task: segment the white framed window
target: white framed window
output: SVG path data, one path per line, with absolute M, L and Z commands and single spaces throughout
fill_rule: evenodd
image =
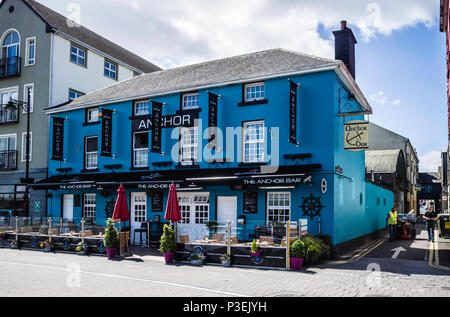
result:
M 0 152 L 16 151 L 16 146 L 17 134 L 7 134 L 3 135 L 0 135 Z
M 70 61 L 81 66 L 85 67 L 87 66 L 86 59 L 87 52 L 86 50 L 72 44 L 71 46 L 70 57 Z
M 83 201 L 83 214 L 86 219 L 86 220 L 90 220 L 95 221 L 96 215 L 96 194 L 84 194 Z
M 209 212 L 210 206 L 209 193 L 178 193 L 178 199 L 180 208 L 182 216 L 182 224 L 206 224 L 209 220 Z
M 24 132 L 22 134 L 22 151 L 21 160 L 22 162 L 26 162 L 27 160 L 26 143 L 27 145 L 27 134 L 28 133 Z M 30 132 L 29 141 L 30 146 L 29 149 L 29 161 L 33 160 L 32 159 L 32 132 Z
M 146 115 L 150 114 L 150 104 L 148 100 L 142 100 L 140 101 L 136 101 L 134 105 L 134 115 L 137 116 Z
M 26 55 L 25 66 L 31 66 L 36 64 L 36 37 L 26 38 Z
M 180 159 L 182 165 L 192 165 L 197 162 L 198 158 L 198 127 L 191 127 L 187 128 L 180 128 Z
M 28 84 L 24 86 L 24 97 L 23 99 L 27 104 L 28 100 L 28 91 L 30 94 L 30 113 L 34 112 L 33 111 L 34 99 L 34 84 Z M 25 109 L 22 109 L 23 113 L 26 114 L 27 112 L 26 106 L 25 104 Z
M 182 97 L 182 110 L 198 109 L 199 107 L 199 94 L 197 93 L 190 93 L 186 94 L 183 94 Z
M 85 168 L 88 170 L 97 169 L 98 165 L 98 138 L 97 136 L 93 136 L 91 137 L 86 137 L 85 140 Z
M 69 101 L 71 101 L 76 99 L 84 95 L 84 93 L 71 89 L 69 89 Z
M 134 132 L 133 149 L 133 154 L 134 159 L 133 166 L 136 168 L 143 168 L 148 167 L 148 151 L 149 137 L 149 133 L 147 132 L 136 132 L 135 134 Z
M 117 73 L 118 65 L 109 61 L 105 60 L 104 65 L 104 74 L 105 76 L 113 79 L 117 79 Z
M 17 168 L 17 163 L 16 146 L 17 134 L 7 134 L 3 135 L 0 135 L 0 170 L 8 170 Z
M 255 121 L 251 122 L 245 122 L 243 128 L 243 163 L 260 163 L 264 162 L 265 129 L 264 125 L 264 121 Z
M 245 101 L 248 102 L 256 101 L 265 99 L 265 84 L 262 82 L 258 83 L 247 84 L 244 86 L 245 96 Z
M 92 123 L 100 121 L 98 116 L 99 112 L 98 108 L 92 108 L 87 110 L 86 119 L 87 123 Z
M 284 224 L 290 220 L 291 208 L 291 192 L 267 192 L 267 224 L 269 225 Z
M 18 113 L 19 113 L 18 109 L 7 109 L 6 106 L 7 106 L 9 101 L 12 100 L 18 100 L 18 87 L 13 87 L 15 88 L 0 89 L 0 123 L 17 122 L 18 118 Z
M 3 42 L 1 43 L 2 47 L 2 52 L 1 52 L 3 60 L 8 58 L 13 59 L 20 56 L 20 43 L 21 41 L 19 33 L 15 30 L 14 29 L 10 29 L 5 32 L 6 36 L 4 34 L 3 38 Z

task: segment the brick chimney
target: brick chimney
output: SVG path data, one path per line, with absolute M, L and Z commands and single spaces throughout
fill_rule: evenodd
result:
M 335 59 L 343 61 L 349 70 L 355 80 L 355 45 L 358 43 L 351 29 L 347 27 L 347 21 L 343 20 L 345 21 L 341 21 L 341 29 L 333 32 L 335 39 Z

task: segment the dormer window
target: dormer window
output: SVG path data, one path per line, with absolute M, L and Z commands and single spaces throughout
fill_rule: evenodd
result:
M 182 110 L 186 110 L 197 109 L 199 108 L 199 94 L 197 93 L 187 93 L 182 95 Z
M 99 121 L 98 110 L 98 108 L 92 108 L 87 110 L 86 118 L 86 122 L 89 123 L 95 123 Z
M 250 102 L 264 100 L 265 98 L 265 86 L 263 82 L 258 83 L 247 84 L 244 86 L 245 98 L 245 102 Z

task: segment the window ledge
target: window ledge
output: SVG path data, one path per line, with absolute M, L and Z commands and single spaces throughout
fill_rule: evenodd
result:
M 130 171 L 142 171 L 149 170 L 149 167 L 132 167 L 131 166 Z
M 267 99 L 263 99 L 261 100 L 257 100 L 245 102 L 239 103 L 238 106 L 248 106 L 264 104 L 268 104 L 268 100 Z
M 177 169 L 199 169 L 200 167 L 201 166 L 197 164 L 191 165 L 180 165 L 182 164 L 176 166 Z
M 97 122 L 86 122 L 81 125 L 83 126 L 89 126 L 96 125 L 100 124 L 100 121 L 95 121 Z
M 81 170 L 81 173 L 92 173 L 99 172 L 99 171 L 98 167 L 97 169 L 85 169 Z

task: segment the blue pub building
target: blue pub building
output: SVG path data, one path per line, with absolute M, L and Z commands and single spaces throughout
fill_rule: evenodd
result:
M 385 228 L 385 217 L 393 202 L 393 193 L 365 181 L 365 153 L 344 150 L 344 124 L 353 120 L 361 120 L 373 111 L 355 81 L 355 67 L 354 50 L 356 42 L 352 31 L 343 23 L 341 30 L 334 32 L 336 39 L 336 60 L 326 59 L 281 49 L 275 49 L 146 74 L 81 97 L 68 104 L 45 110 L 51 117 L 50 131 L 49 178 L 32 186 L 33 190 L 48 190 L 48 216 L 61 217 L 71 222 L 83 217 L 98 225 L 103 225 L 111 213 L 118 186 L 125 185 L 131 216 L 131 240 L 144 221 L 163 221 L 169 186 L 176 183 L 183 220 L 178 227 L 180 234 L 187 234 L 192 241 L 207 236 L 207 223 L 214 220 L 221 226 L 231 220 L 234 234 L 241 240 L 250 240 L 256 226 L 275 226 L 291 221 L 307 220 L 308 233 L 331 235 L 333 244 L 344 249 L 353 243 L 376 233 Z

